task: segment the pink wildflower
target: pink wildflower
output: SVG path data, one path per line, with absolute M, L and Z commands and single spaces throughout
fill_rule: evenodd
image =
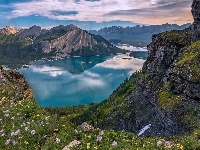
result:
M 20 129 L 19 129 L 15 131 L 14 135 L 16 136 L 20 133 Z
M 18 144 L 18 142 L 14 141 L 12 142 L 13 146 L 14 146 Z
M 158 145 L 159 147 L 163 145 L 161 144 L 163 144 L 161 140 L 160 139 L 157 143 L 157 147 Z
M 6 145 L 10 144 L 10 139 L 6 140 L 6 144 L 5 142 Z
M 5 110 L 5 111 L 2 112 L 4 113 L 9 113 L 9 110 Z
M 33 136 L 35 134 L 35 130 L 32 130 L 31 133 Z
M 101 142 L 102 138 L 102 136 L 97 136 L 97 142 Z
M 28 127 L 25 127 L 25 131 L 28 131 Z
M 117 142 L 115 140 L 112 144 L 112 146 L 117 146 Z
M 8 114 L 3 115 L 6 117 L 7 117 L 10 115 Z
M 173 142 L 171 141 L 165 141 L 165 145 L 166 147 L 170 147 L 173 146 Z

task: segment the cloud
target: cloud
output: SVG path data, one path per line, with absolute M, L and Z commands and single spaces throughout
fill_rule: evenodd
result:
M 100 75 L 95 73 L 93 73 L 89 71 L 86 70 L 84 73 L 85 75 L 91 77 L 95 78 L 100 77 Z
M 33 71 L 34 72 L 41 73 L 42 74 L 46 74 L 50 76 L 54 77 L 68 73 L 67 72 L 62 70 L 61 68 L 56 67 L 52 67 L 44 65 L 45 66 L 38 67 L 40 66 L 31 66 L 31 68 Z
M 192 17 L 190 12 L 192 1 L 193 0 L 139 0 L 141 1 L 135 0 L 77 0 L 31 0 L 33 1 L 14 3 L 8 6 L 13 9 L 9 14 L 9 18 L 15 18 L 24 16 L 37 15 L 47 17 L 51 19 L 58 20 L 69 20 L 90 21 L 94 21 L 98 22 L 118 20 L 125 21 L 129 21 L 137 23 L 149 24 L 172 23 L 177 23 L 181 24 L 189 21 L 192 22 Z
M 140 47 L 128 46 L 123 45 L 121 46 L 116 46 L 119 48 L 131 51 L 147 51 L 147 49 L 145 48 Z
M 95 86 L 95 88 L 104 87 L 106 85 L 105 81 L 102 81 L 104 80 L 100 78 L 96 79 L 84 77 L 84 79 L 83 77 L 80 81 L 80 84 L 84 86 L 85 87 L 90 87 L 94 88 Z
M 142 65 L 143 65 L 144 61 L 145 60 L 139 59 L 135 59 L 137 58 L 130 57 L 131 59 L 129 60 L 125 59 L 121 59 L 124 58 L 128 57 L 129 59 L 129 56 L 122 54 L 123 55 L 118 55 L 116 56 L 112 59 L 110 59 L 102 63 L 96 65 L 96 66 L 104 68 L 120 69 L 128 69 L 129 71 L 129 75 L 130 75 L 136 71 L 136 70 L 140 70 Z

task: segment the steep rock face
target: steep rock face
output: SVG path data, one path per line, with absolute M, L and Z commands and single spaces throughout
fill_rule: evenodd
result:
M 191 10 L 194 20 L 195 25 L 197 22 L 197 24 L 200 23 L 200 1 L 198 0 L 193 0 L 192 6 L 192 10 Z
M 8 35 L 15 34 L 20 30 L 15 27 L 10 25 L 6 26 L 5 28 L 1 29 L 0 28 L 0 33 L 1 33 Z
M 194 22 L 192 26 L 187 29 L 180 31 L 174 31 L 166 32 L 153 36 L 152 41 L 148 46 L 149 56 L 142 69 L 142 76 L 138 78 L 136 83 L 137 91 L 130 96 L 130 101 L 139 107 L 147 111 L 146 113 L 140 116 L 136 112 L 140 110 L 136 108 L 131 112 L 134 114 L 134 119 L 131 115 L 129 120 L 133 120 L 138 123 L 135 123 L 128 121 L 127 126 L 131 126 L 136 128 L 127 128 L 137 133 L 138 125 L 143 126 L 147 124 L 152 124 L 152 128 L 143 135 L 157 135 L 168 136 L 182 133 L 199 126 L 200 99 L 199 90 L 200 92 L 200 79 L 199 75 L 200 67 L 199 65 L 200 61 L 200 44 L 198 36 L 199 32 L 198 28 L 192 28 L 200 25 L 199 18 L 199 9 L 200 5 L 199 1 L 193 0 L 192 10 L 194 18 Z M 145 104 L 150 105 L 150 108 L 146 108 Z M 143 77 L 148 75 L 148 79 Z
M 151 107 L 148 109 L 141 105 L 139 106 L 148 111 L 140 117 L 137 113 L 138 109 L 132 110 L 132 113 L 135 114 L 135 119 L 130 116 L 131 120 L 135 120 L 137 123 L 136 125 L 129 121 L 128 126 L 132 125 L 138 129 L 137 124 L 144 126 L 151 123 L 152 125 L 151 129 L 147 131 L 144 135 L 157 135 L 168 136 L 182 133 L 199 126 L 199 122 L 200 102 L 199 104 L 200 97 L 199 93 L 200 89 L 200 79 L 199 75 L 200 65 L 199 67 L 200 59 L 200 50 L 199 33 L 199 29 L 194 27 L 200 26 L 199 17 L 199 9 L 200 5 L 199 1 L 194 0 L 192 6 L 192 11 L 194 18 L 194 22 L 191 27 L 181 31 L 171 31 L 152 36 L 152 42 L 148 46 L 149 56 L 142 69 L 142 76 L 136 81 L 137 88 L 136 92 L 130 97 L 130 101 L 138 105 L 138 103 L 150 103 Z M 148 80 L 144 76 L 148 76 Z
M 72 51 L 75 51 L 83 47 L 84 46 L 89 46 L 87 47 L 92 48 L 92 45 L 96 45 L 97 43 L 93 37 L 91 35 L 84 31 L 80 29 L 76 29 L 76 30 L 69 31 L 68 33 L 57 39 L 53 40 L 50 42 L 51 48 L 56 49 L 57 49 L 59 53 L 60 51 L 65 55 L 72 53 Z

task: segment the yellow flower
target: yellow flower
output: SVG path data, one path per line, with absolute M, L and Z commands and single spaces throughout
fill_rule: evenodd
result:
M 41 115 L 37 114 L 37 118 L 38 117 Z
M 19 136 L 18 139 L 22 139 L 23 136 Z
M 29 144 L 26 140 L 24 143 L 25 144 L 27 144 L 25 145 Z
M 58 129 L 54 129 L 54 131 L 58 131 Z
M 86 136 L 89 138 L 91 138 L 91 135 L 88 135 L 90 136 Z
M 47 125 L 50 123 L 46 122 Z
M 176 143 L 176 147 L 181 150 L 185 150 L 184 149 L 183 145 L 182 145 L 178 143 L 177 145 Z
M 90 149 L 90 143 L 87 143 L 87 149 Z
M 98 149 L 97 145 L 96 147 L 95 145 L 94 149 Z
M 64 127 L 65 127 L 65 125 L 61 125 Z

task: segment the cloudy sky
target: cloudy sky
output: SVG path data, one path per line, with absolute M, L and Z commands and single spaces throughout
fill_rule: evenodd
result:
M 136 24 L 154 24 L 173 23 L 182 24 L 192 22 L 191 9 L 192 0 L 0 0 L 0 29 L 8 24 L 11 24 L 18 27 L 27 27 L 31 26 L 35 24 L 46 28 L 57 25 L 62 24 L 66 25 L 71 23 L 76 25 L 84 29 L 98 29 L 104 27 L 115 25 L 124 26 L 133 26 Z

